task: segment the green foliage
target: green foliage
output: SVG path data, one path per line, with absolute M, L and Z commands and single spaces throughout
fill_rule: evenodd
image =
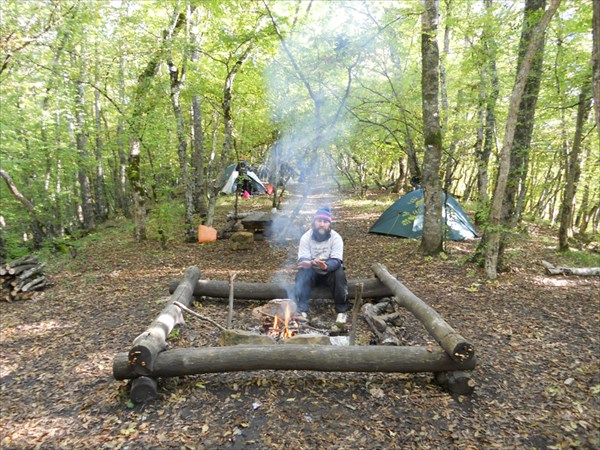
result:
M 589 251 L 574 249 L 570 249 L 570 250 L 563 252 L 558 253 L 557 256 L 559 260 L 558 264 L 562 266 L 581 267 L 600 267 L 600 255 L 597 253 Z
M 94 177 L 103 168 L 103 190 L 117 215 L 123 213 L 117 202 L 122 157 L 127 158 L 129 137 L 135 132 L 141 140 L 140 174 L 149 198 L 158 202 L 149 219 L 150 231 L 165 246 L 180 234 L 182 194 L 181 175 L 167 61 L 170 57 L 179 70 L 188 65 L 180 97 L 186 129 L 189 133 L 191 101 L 197 94 L 201 99 L 207 174 L 212 175 L 223 148 L 223 88 L 227 76 L 244 53 L 249 51 L 233 87 L 232 110 L 236 152 L 246 154 L 253 164 L 263 161 L 275 142 L 286 144 L 285 156 L 292 164 L 301 161 L 307 149 L 319 146 L 323 159 L 346 175 L 338 178 L 346 190 L 389 183 L 408 173 L 409 144 L 413 147 L 420 165 L 423 157 L 419 2 L 311 2 L 267 2 L 294 62 L 283 48 L 263 3 L 234 0 L 191 1 L 195 10 L 185 31 L 164 42 L 162 37 L 183 4 L 177 1 L 88 2 L 3 0 L 0 30 L 10 60 L 0 75 L 0 161 L 49 230 L 77 232 L 80 201 L 79 171 L 85 169 L 95 195 Z M 451 192 L 460 197 L 476 170 L 474 150 L 480 121 L 479 110 L 490 81 L 482 77 L 481 66 L 494 58 L 499 82 L 495 142 L 502 142 L 509 96 L 513 85 L 522 17 L 521 3 L 494 2 L 486 9 L 483 2 L 441 2 L 439 37 L 448 26 L 449 53 L 440 52 L 446 76 L 448 108 L 442 111 L 445 127 L 443 138 L 445 154 L 456 166 Z M 537 221 L 549 220 L 563 182 L 565 149 L 573 138 L 577 96 L 584 78 L 589 75 L 591 8 L 584 2 L 565 0 L 548 30 L 537 115 L 532 142 L 525 214 Z M 591 115 L 586 125 L 581 177 L 575 200 L 576 214 L 583 201 L 583 185 L 588 187 L 588 205 L 600 201 L 599 164 L 594 150 L 600 146 Z M 11 253 L 26 251 L 21 238 L 32 217 L 2 184 L 0 188 L 0 209 L 7 227 L 2 231 Z M 83 85 L 83 124 L 77 124 L 76 91 Z M 151 61 L 156 63 L 156 73 L 140 86 L 140 77 Z M 87 156 L 78 154 L 76 135 L 87 136 Z M 489 196 L 493 187 L 497 155 L 493 153 L 490 164 Z M 99 130 L 93 110 L 97 93 L 101 109 Z M 478 223 L 484 223 L 489 211 L 478 210 Z M 64 251 L 64 243 L 55 240 L 56 251 Z M 178 191 L 170 198 L 162 192 L 171 189 Z M 95 154 L 97 141 L 102 143 L 102 151 Z M 198 50 L 194 61 L 189 59 L 192 50 Z
M 180 202 L 175 202 L 166 200 L 160 203 L 153 208 L 148 219 L 148 228 L 149 236 L 157 238 L 159 241 L 163 250 L 168 247 L 169 242 L 181 236 L 183 232 L 183 204 Z
M 180 336 L 180 328 L 178 327 L 174 327 L 167 338 L 167 340 L 177 340 Z

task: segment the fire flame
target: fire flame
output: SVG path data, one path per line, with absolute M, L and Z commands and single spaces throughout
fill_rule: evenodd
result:
M 282 318 L 276 313 L 274 317 L 272 326 L 268 334 L 279 339 L 284 339 L 289 338 L 297 334 L 298 330 L 298 324 L 292 320 L 292 316 L 289 304 L 285 306 L 284 317 Z

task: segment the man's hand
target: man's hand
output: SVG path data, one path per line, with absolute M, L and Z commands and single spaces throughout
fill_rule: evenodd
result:
M 327 270 L 327 265 L 324 261 L 320 260 L 315 260 L 313 261 L 318 268 L 322 270 Z
M 300 262 L 299 262 L 297 266 L 298 268 L 307 269 L 311 268 L 313 263 L 312 261 L 305 260 Z

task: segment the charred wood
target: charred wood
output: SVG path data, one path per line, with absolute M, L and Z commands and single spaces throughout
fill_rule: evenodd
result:
M 368 323 L 373 333 L 377 338 L 378 343 L 382 345 L 392 345 L 397 346 L 401 345 L 401 341 L 394 329 L 393 325 L 388 324 L 388 320 L 398 318 L 398 313 L 381 315 L 381 313 L 386 311 L 389 304 L 388 302 L 381 302 L 375 305 L 370 303 L 363 304 L 362 312 L 366 322 Z

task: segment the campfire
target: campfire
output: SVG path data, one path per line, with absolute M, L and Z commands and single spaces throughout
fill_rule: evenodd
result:
M 296 305 L 292 300 L 286 299 L 276 299 L 271 301 L 266 305 L 260 309 L 260 313 L 264 318 L 262 328 L 264 333 L 277 340 L 286 339 L 297 335 L 301 330 L 300 324 L 293 318 L 296 311 Z

